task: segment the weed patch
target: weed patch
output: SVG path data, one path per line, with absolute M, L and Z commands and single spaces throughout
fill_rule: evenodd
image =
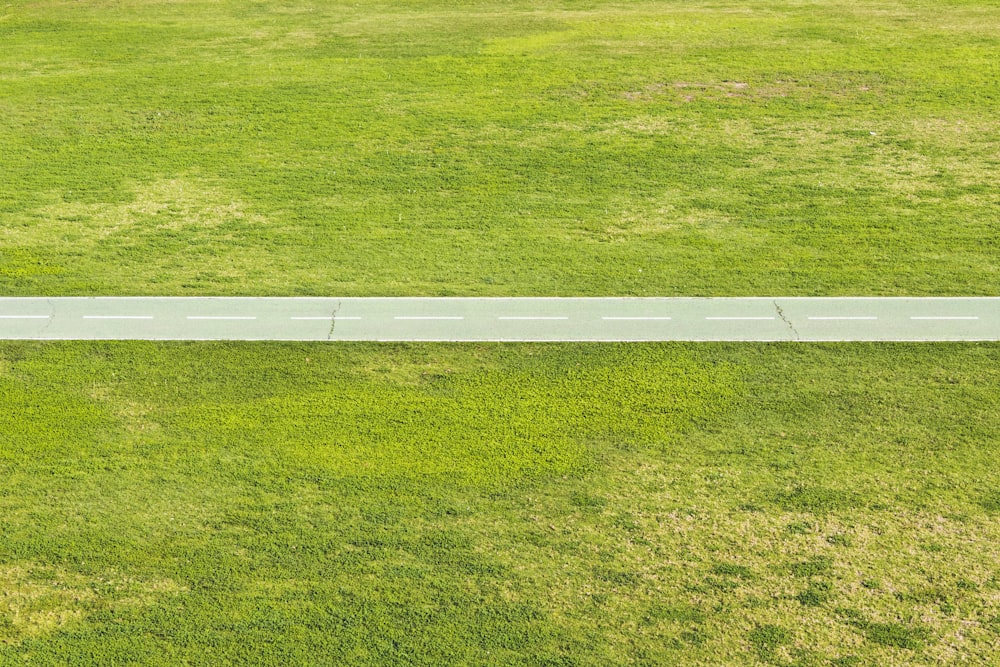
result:
M 1000 513 L 1000 492 L 994 491 L 983 496 L 978 503 L 987 511 L 993 513 Z
M 869 623 L 864 626 L 864 632 L 867 639 L 872 642 L 885 646 L 915 650 L 921 648 L 928 639 L 928 632 L 922 628 L 893 623 Z
M 806 512 L 820 514 L 857 507 L 859 500 L 858 496 L 851 492 L 814 486 L 805 486 L 797 485 L 790 490 L 777 494 L 774 501 L 784 510 L 792 512 Z
M 831 570 L 833 562 L 829 557 L 817 556 L 805 561 L 792 564 L 788 567 L 792 574 L 798 577 L 807 577 L 827 574 Z
M 796 598 L 802 605 L 815 607 L 823 605 L 831 599 L 831 591 L 832 587 L 829 582 L 821 581 L 809 582 L 808 588 L 796 595 Z
M 756 626 L 748 635 L 748 640 L 761 660 L 770 661 L 774 659 L 778 650 L 792 641 L 792 633 L 784 627 L 770 624 Z

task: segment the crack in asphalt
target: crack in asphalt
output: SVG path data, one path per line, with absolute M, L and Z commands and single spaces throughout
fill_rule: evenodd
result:
M 55 307 L 51 299 L 46 299 L 46 303 L 48 307 L 50 312 L 49 317 L 45 325 L 41 330 L 40 333 L 44 334 L 51 326 L 54 320 L 55 314 Z
M 341 307 L 341 302 L 338 301 L 336 308 L 333 309 L 331 316 L 331 322 L 329 330 L 327 336 L 328 341 L 332 340 L 332 335 L 333 337 L 336 321 L 336 316 Z
M 776 301 L 774 301 L 773 304 L 780 319 L 788 326 L 795 338 L 795 340 L 802 340 L 798 332 L 791 321 L 786 317 L 782 309 Z

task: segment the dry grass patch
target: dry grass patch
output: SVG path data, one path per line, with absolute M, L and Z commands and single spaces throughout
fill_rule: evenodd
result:
M 251 226 L 266 225 L 266 219 L 248 210 L 247 204 L 234 195 L 191 178 L 165 178 L 134 186 L 134 196 L 131 201 L 115 204 L 104 203 L 62 202 L 47 205 L 33 211 L 21 224 L 31 229 L 25 233 L 35 236 L 72 238 L 76 237 L 93 240 L 124 236 L 136 237 L 160 230 L 196 232 L 200 230 L 216 229 L 232 223 Z M 11 241 L 18 240 L 15 232 Z
M 119 576 L 88 576 L 59 568 L 29 563 L 0 564 L 0 644 L 18 644 L 25 640 L 41 637 L 67 628 L 86 619 L 87 615 L 104 609 L 152 605 L 161 601 L 163 596 L 178 595 L 187 592 L 187 588 L 167 579 L 146 582 Z
M 599 629 L 624 651 L 635 637 L 717 663 L 745 664 L 748 652 L 771 664 L 849 658 L 854 653 L 889 664 L 945 663 L 985 654 L 998 637 L 990 622 L 1000 611 L 1000 528 L 986 517 L 959 519 L 896 507 L 887 510 L 847 509 L 821 514 L 782 511 L 771 505 L 750 511 L 724 508 L 730 489 L 745 486 L 739 471 L 706 473 L 701 487 L 691 491 L 689 467 L 649 459 L 632 469 L 620 467 L 596 489 L 592 486 L 563 495 L 528 496 L 523 533 L 494 546 L 519 581 L 546 582 L 541 601 L 548 614 L 575 632 L 598 632 L 597 618 L 615 618 L 615 626 Z M 562 573 L 545 578 L 544 571 Z

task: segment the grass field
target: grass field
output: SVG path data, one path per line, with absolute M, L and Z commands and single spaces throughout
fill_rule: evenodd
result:
M 388 344 L 0 344 L 0 428 L 5 438 L 0 464 L 0 662 L 227 664 L 707 664 L 850 665 L 989 664 L 1000 644 L 1000 451 L 1000 352 L 995 345 L 394 345 Z
M 647 665 L 990 665 L 1000 651 L 1000 345 L 884 345 L 509 345 L 0 343 L 0 664 Z M 468 1 L 35 1 L 0 3 L 0 295 L 999 295 L 1000 288 L 1000 4 L 994 1 L 914 0 Z
M 995 294 L 1000 283 L 1000 93 L 1000 7 L 993 1 L 742 0 L 737 2 L 468 1 L 396 0 L 392 2 L 92 1 L 70 3 L 42 0 L 0 6 L 0 291 L 6 294 L 680 295 Z

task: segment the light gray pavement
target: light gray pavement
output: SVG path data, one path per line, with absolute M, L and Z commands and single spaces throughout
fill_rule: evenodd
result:
M 39 340 L 128 340 L 493 341 L 1000 341 L 1000 297 L 912 298 L 908 297 L 648 298 L 395 298 L 189 297 L 60 297 L 52 298 L 0 298 L 0 339 Z

